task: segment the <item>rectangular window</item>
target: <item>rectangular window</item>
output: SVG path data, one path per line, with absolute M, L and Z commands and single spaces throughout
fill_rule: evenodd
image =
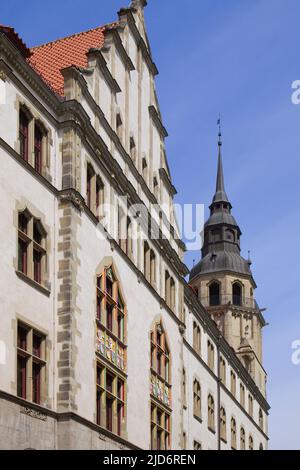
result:
M 19 130 L 20 152 L 20 156 L 26 161 L 28 161 L 28 157 L 29 151 L 28 152 L 29 142 L 29 138 L 28 140 L 29 132 L 29 120 L 27 116 L 24 111 L 20 110 L 19 117 Z
M 18 220 L 18 271 L 32 278 L 37 283 L 42 284 L 46 275 L 46 265 L 45 258 L 47 253 L 46 248 L 46 233 L 40 221 L 31 216 L 31 214 L 26 209 L 21 213 L 19 213 Z
M 45 385 L 45 371 L 46 367 L 45 354 L 45 346 L 46 340 L 45 336 L 32 328 L 19 323 L 17 333 L 17 395 L 22 398 L 40 405 L 41 401 L 43 383 Z
M 152 402 L 151 407 L 151 450 L 169 450 L 171 447 L 171 431 L 170 414 Z
M 125 382 L 116 374 L 110 370 L 108 371 L 104 365 L 98 363 L 97 368 L 97 376 L 96 407 L 97 424 L 102 426 L 108 430 L 122 436 L 122 429 L 125 417 Z
M 37 172 L 42 173 L 42 149 L 43 135 L 39 127 L 35 126 L 34 147 L 34 168 L 35 168 Z

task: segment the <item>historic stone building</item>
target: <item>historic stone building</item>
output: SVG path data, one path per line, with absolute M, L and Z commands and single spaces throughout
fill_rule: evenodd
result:
M 262 366 L 262 338 L 263 316 L 254 299 L 255 283 L 250 270 L 250 263 L 240 256 L 240 230 L 231 213 L 231 206 L 224 189 L 220 142 L 217 187 L 205 231 L 201 262 L 191 271 L 189 284 L 184 280 L 189 273 L 183 261 L 185 246 L 179 239 L 173 205 L 174 190 L 165 153 L 166 131 L 162 122 L 155 87 L 156 69 L 146 34 L 144 16 L 145 0 L 134 0 L 128 8 L 120 9 L 117 22 L 29 49 L 11 26 L 0 26 L 0 236 L 1 256 L 0 279 L 1 320 L 0 325 L 0 449 L 267 449 L 267 406 L 265 385 L 266 375 Z M 130 209 L 124 206 L 125 195 Z

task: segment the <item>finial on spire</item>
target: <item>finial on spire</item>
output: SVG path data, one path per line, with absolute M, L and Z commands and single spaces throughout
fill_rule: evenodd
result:
M 131 0 L 131 4 L 130 7 L 133 8 L 139 8 L 137 7 L 143 8 L 147 6 L 147 0 Z
M 221 116 L 219 113 L 219 117 L 217 123 L 217 125 L 219 126 L 219 130 L 218 137 L 219 137 L 218 144 L 220 148 L 222 145 L 222 139 L 221 124 Z

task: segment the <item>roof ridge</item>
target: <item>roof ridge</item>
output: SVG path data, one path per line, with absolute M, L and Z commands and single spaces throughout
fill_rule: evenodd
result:
M 92 31 L 103 30 L 103 31 L 112 27 L 116 26 L 119 22 L 113 22 L 104 25 L 89 29 L 90 30 L 83 31 L 66 36 L 40 45 L 35 46 L 30 48 L 30 51 L 34 51 L 36 50 L 47 46 L 53 44 L 69 39 L 86 34 L 92 32 Z

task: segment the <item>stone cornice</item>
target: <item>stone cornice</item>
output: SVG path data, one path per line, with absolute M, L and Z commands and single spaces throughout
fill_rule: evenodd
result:
M 155 106 L 151 105 L 148 109 L 149 109 L 149 113 L 156 127 L 162 138 L 164 138 L 168 137 L 168 133 L 164 126 L 163 125 L 158 113 L 157 108 L 156 110 Z
M 150 71 L 154 76 L 158 75 L 158 70 L 156 66 L 152 60 L 149 50 L 136 25 L 134 17 L 132 13 L 132 8 L 122 8 L 119 12 L 120 22 L 121 26 L 123 21 L 126 22 L 131 30 L 137 45 L 140 49 Z
M 167 173 L 164 168 L 160 168 L 159 170 L 159 174 L 162 180 L 165 184 L 168 190 L 171 194 L 173 196 L 175 196 L 177 194 L 177 190 L 176 189 L 170 180 L 170 179 L 167 174 Z
M 124 65 L 128 71 L 132 71 L 136 69 L 132 61 L 127 53 L 125 48 L 124 47 L 117 27 L 114 28 L 111 28 L 106 30 L 104 34 L 105 34 L 105 42 L 103 48 L 102 46 L 102 51 L 105 52 L 110 49 L 112 41 L 113 42 L 114 42 L 116 48 Z
M 255 398 L 266 412 L 270 409 L 270 407 L 265 398 L 260 391 L 252 378 L 236 355 L 234 351 L 226 340 L 222 335 L 216 324 L 202 305 L 193 291 L 187 283 L 185 286 L 185 298 L 187 305 L 199 320 L 205 330 L 208 330 L 212 338 L 220 347 L 221 352 L 228 360 L 237 373 L 243 380 Z

